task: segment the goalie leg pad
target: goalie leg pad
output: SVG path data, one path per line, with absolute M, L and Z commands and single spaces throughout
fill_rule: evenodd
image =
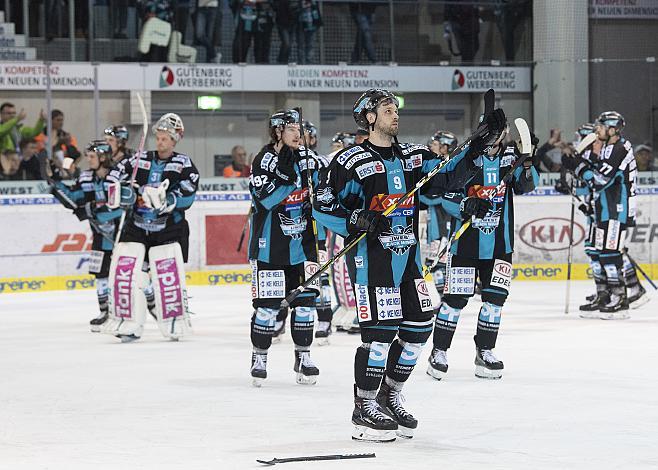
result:
M 110 267 L 109 298 L 109 320 L 104 324 L 103 332 L 119 337 L 129 336 L 140 337 L 142 333 L 145 320 L 145 312 L 144 297 L 141 292 L 140 285 L 142 278 L 141 271 L 145 253 L 145 247 L 142 243 L 128 242 L 121 242 L 115 247 Z
M 164 337 L 176 340 L 190 333 L 191 326 L 186 303 L 186 292 L 184 263 L 180 243 L 171 243 L 150 248 L 149 253 L 149 264 L 152 281 L 155 292 L 155 309 L 158 326 Z

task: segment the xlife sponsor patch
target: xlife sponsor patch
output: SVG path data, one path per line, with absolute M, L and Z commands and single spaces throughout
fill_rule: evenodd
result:
M 488 186 L 474 185 L 469 187 L 467 197 L 476 197 L 484 199 L 489 199 L 495 203 L 499 203 L 503 202 L 506 190 L 506 186 L 504 183 L 499 191 L 496 190 L 497 186 Z
M 384 194 L 376 194 L 372 199 L 368 210 L 380 211 L 383 212 L 400 199 L 405 194 L 394 194 L 390 195 Z M 389 214 L 388 217 L 398 217 L 403 216 L 408 217 L 413 215 L 415 207 L 414 201 L 414 197 L 413 195 L 401 202 L 394 211 Z
M 292 192 L 291 194 L 287 196 L 283 203 L 286 211 L 291 211 L 300 208 L 304 202 L 308 199 L 309 192 L 308 188 L 303 188 Z
M 355 171 L 359 179 L 362 180 L 370 176 L 374 175 L 378 173 L 385 173 L 385 167 L 383 163 L 379 161 L 373 161 L 361 165 L 355 169 Z

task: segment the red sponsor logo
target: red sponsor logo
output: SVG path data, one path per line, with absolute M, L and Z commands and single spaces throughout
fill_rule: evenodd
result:
M 512 269 L 510 264 L 504 263 L 496 263 L 494 267 L 495 272 L 496 272 L 502 276 L 506 277 L 511 275 L 511 273 Z
M 427 296 L 429 295 L 429 292 L 427 286 L 425 282 L 418 282 L 417 285 L 417 291 L 421 294 Z
M 369 209 L 377 211 L 384 211 L 397 202 L 404 194 L 394 194 L 390 195 L 384 194 L 378 194 L 373 197 L 371 201 Z M 400 203 L 397 207 L 401 209 L 410 208 L 414 208 L 414 196 L 412 195 L 404 201 Z
M 476 197 L 484 199 L 490 199 L 494 202 L 502 202 L 505 194 L 506 186 L 502 184 L 500 190 L 497 190 L 497 186 L 486 186 L 474 185 L 468 188 L 468 197 Z
M 554 217 L 534 219 L 522 226 L 519 232 L 519 235 L 523 243 L 533 248 L 546 251 L 558 251 L 568 249 L 569 245 L 571 231 L 570 226 L 570 219 Z M 573 244 L 576 245 L 583 241 L 586 233 L 584 227 L 577 222 L 574 222 L 573 231 Z
M 308 197 L 309 193 L 308 188 L 302 188 L 304 189 L 297 190 L 292 193 L 286 198 L 285 203 L 287 205 L 298 204 L 304 202 Z
M 42 253 L 61 252 L 78 252 L 91 250 L 92 238 L 82 233 L 75 233 L 73 234 L 58 234 L 52 243 L 43 245 L 41 251 Z

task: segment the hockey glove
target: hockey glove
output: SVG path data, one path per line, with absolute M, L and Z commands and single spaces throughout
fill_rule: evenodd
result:
M 295 183 L 297 176 L 294 166 L 294 153 L 291 148 L 284 144 L 278 156 L 278 162 L 275 171 L 276 176 L 286 185 L 291 185 Z
M 556 182 L 554 189 L 558 192 L 562 194 L 569 195 L 571 192 L 569 185 L 564 181 L 561 179 Z
M 169 186 L 169 180 L 166 179 L 161 182 L 159 186 L 155 187 L 149 186 L 145 186 L 142 191 L 142 199 L 146 207 L 160 211 L 167 202 L 167 190 Z
M 573 157 L 567 154 L 563 154 L 561 160 L 562 167 L 567 170 L 571 171 L 575 171 L 581 161 L 581 158 L 577 157 Z
M 582 203 L 578 206 L 578 209 L 587 217 L 589 217 L 593 215 L 593 212 L 592 207 L 586 204 Z
M 158 210 L 159 215 L 170 213 L 174 210 L 176 206 L 176 202 L 177 198 L 176 197 L 173 193 L 169 193 L 166 197 L 165 202 Z
M 491 210 L 493 206 L 492 202 L 487 199 L 485 199 L 474 197 L 466 197 L 461 201 L 460 206 L 460 213 L 464 219 L 470 218 L 472 215 L 476 218 L 481 219 Z
M 348 221 L 347 228 L 350 235 L 354 235 L 363 232 L 367 232 L 370 237 L 375 238 L 381 233 L 391 229 L 390 220 L 380 212 L 362 209 L 358 209 L 353 211 Z

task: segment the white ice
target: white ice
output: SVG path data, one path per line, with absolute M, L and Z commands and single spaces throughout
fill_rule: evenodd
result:
M 334 333 L 331 346 L 313 348 L 312 356 L 322 371 L 316 387 L 294 384 L 292 341 L 289 336 L 271 349 L 267 381 L 261 389 L 251 388 L 249 373 L 250 351 L 249 331 L 250 309 L 249 286 L 190 288 L 195 335 L 179 343 L 165 342 L 151 321 L 141 342 L 121 345 L 111 336 L 89 333 L 87 322 L 95 313 L 94 291 L 0 295 L 0 469 L 259 469 L 256 459 L 305 455 L 376 452 L 375 460 L 283 464 L 285 469 L 475 469 L 564 469 L 657 468 L 658 462 L 658 314 L 655 301 L 631 313 L 630 321 L 583 320 L 577 317 L 577 303 L 591 290 L 591 282 L 573 283 L 571 315 L 565 315 L 563 282 L 516 282 L 503 314 L 502 328 L 496 352 L 506 365 L 501 381 L 484 381 L 474 377 L 474 332 L 478 302 L 472 301 L 462 316 L 449 358 L 449 375 L 439 383 L 425 374 L 429 343 L 405 389 L 407 406 L 421 422 L 414 438 L 384 445 L 351 441 L 353 358 L 359 337 Z

